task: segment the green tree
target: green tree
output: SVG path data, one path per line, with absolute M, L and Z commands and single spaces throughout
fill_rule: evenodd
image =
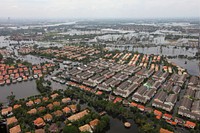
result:
M 79 131 L 77 127 L 73 126 L 65 126 L 63 130 L 64 133 L 79 133 Z
M 3 55 L 1 53 L 0 55 L 0 60 L 4 59 L 3 58 Z

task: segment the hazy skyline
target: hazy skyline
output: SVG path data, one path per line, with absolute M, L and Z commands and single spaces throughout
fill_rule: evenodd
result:
M 159 18 L 172 17 L 170 18 L 177 17 L 200 17 L 200 0 L 0 0 L 1 4 L 0 5 L 0 17 L 3 18 L 11 17 L 14 18 Z

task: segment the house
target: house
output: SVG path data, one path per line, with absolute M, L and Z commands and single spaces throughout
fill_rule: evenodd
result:
M 174 106 L 177 100 L 177 94 L 171 94 L 165 99 L 167 100 L 163 103 L 171 106 Z
M 77 106 L 74 104 L 70 105 L 69 106 L 69 107 L 74 114 L 77 110 Z
M 49 98 L 48 97 L 44 97 L 41 99 L 45 102 L 49 100 Z
M 166 129 L 160 128 L 160 131 L 158 132 L 163 133 L 174 133 Z
M 162 112 L 157 110 L 154 110 L 154 115 L 158 116 L 162 116 Z
M 194 101 L 192 105 L 191 112 L 195 113 L 200 115 L 200 100 L 196 100 L 198 101 Z
M 52 118 L 53 118 L 51 114 L 47 114 L 43 116 L 43 119 L 48 122 L 52 120 Z
M 186 97 L 184 97 L 181 101 L 181 103 L 179 107 L 180 109 L 189 110 L 190 110 L 192 104 L 192 100 Z
M 38 111 L 34 108 L 32 109 L 26 113 L 30 114 L 36 114 L 37 112 Z
M 51 103 L 47 105 L 47 108 L 50 110 L 54 109 L 53 108 L 53 104 Z
M 56 101 L 54 103 L 53 101 L 53 106 L 60 106 L 60 102 Z
M 171 120 L 172 119 L 172 115 L 166 113 L 161 117 L 167 120 Z
M 13 109 L 17 109 L 22 106 L 18 104 L 17 104 L 13 106 Z
M 57 93 L 53 94 L 52 93 L 51 98 L 54 99 L 60 95 Z
M 115 103 L 123 101 L 121 100 L 123 99 L 119 97 L 115 97 L 117 98 L 112 102 Z
M 84 110 L 71 116 L 67 118 L 68 120 L 74 122 L 72 121 L 76 121 L 80 119 L 89 113 L 89 110 Z
M 40 113 L 41 112 L 44 111 L 46 108 L 42 106 L 37 109 Z
M 195 128 L 196 127 L 196 123 L 190 121 L 186 121 L 184 125 L 185 127 L 190 128 Z
M 182 125 L 186 122 L 182 119 L 177 117 L 176 118 L 175 116 L 174 120 L 177 124 Z
M 6 119 L 7 123 L 7 125 L 13 124 L 18 122 L 18 121 L 15 116 L 11 117 Z
M 96 128 L 94 127 L 97 126 L 100 121 L 98 120 L 100 119 L 95 119 L 91 121 L 90 120 L 89 124 L 92 129 Z
M 39 119 L 38 117 L 35 121 L 34 119 L 34 125 L 38 127 L 42 127 L 46 125 L 43 119 L 39 117 Z
M 13 126 L 15 127 L 10 128 L 9 132 L 12 133 L 21 133 L 21 129 L 20 125 L 16 125 L 18 126 Z
M 59 110 L 56 111 L 52 113 L 57 117 L 59 117 L 63 115 L 63 112 Z
M 187 74 L 184 74 L 179 77 L 177 83 L 176 81 L 176 85 L 181 86 L 183 85 L 186 80 L 187 76 Z
M 80 132 L 88 132 L 92 133 L 93 132 L 90 126 L 88 125 L 90 124 L 86 124 L 80 127 L 79 128 Z
M 132 107 L 137 107 L 139 105 L 137 103 L 133 102 L 131 102 L 129 106 Z
M 66 113 L 66 114 L 71 112 L 71 109 L 68 107 L 66 107 L 61 110 L 65 113 Z
M 39 99 L 34 100 L 35 105 L 36 104 L 40 104 L 41 103 L 41 99 L 37 98 Z
M 71 102 L 71 98 L 63 98 L 62 101 L 62 103 L 67 103 Z
M 145 109 L 146 108 L 142 105 L 138 104 L 137 108 L 141 111 L 144 111 Z
M 165 100 L 167 96 L 167 93 L 163 91 L 159 91 L 161 92 L 158 92 L 154 99 L 154 101 L 161 102 L 159 103 L 164 103 Z
M 34 102 L 30 100 L 30 102 L 29 100 L 26 104 L 26 106 L 30 107 L 35 104 L 34 103 Z
M 12 107 L 6 107 L 8 108 L 4 108 L 1 110 L 1 114 L 4 116 L 7 115 L 12 112 Z

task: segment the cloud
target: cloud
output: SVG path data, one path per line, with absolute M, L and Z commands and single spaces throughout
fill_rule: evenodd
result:
M 157 17 L 195 17 L 200 16 L 200 0 L 0 0 L 1 4 L 0 5 L 0 17 L 11 17 L 40 18 L 134 18 Z

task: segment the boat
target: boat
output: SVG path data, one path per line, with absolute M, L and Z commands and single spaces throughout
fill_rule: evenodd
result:
M 131 123 L 127 122 L 125 122 L 124 125 L 126 128 L 130 128 L 131 127 Z

